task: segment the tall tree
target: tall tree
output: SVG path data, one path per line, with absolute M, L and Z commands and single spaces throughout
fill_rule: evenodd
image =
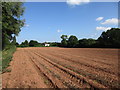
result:
M 20 18 L 23 14 L 24 10 L 23 3 L 21 2 L 2 2 L 2 44 L 3 50 L 5 48 L 6 44 L 12 40 L 13 38 L 13 36 L 17 36 L 21 30 L 21 27 L 25 26 L 24 25 L 24 20 L 21 20 Z
M 0 2 L 0 31 L 2 28 L 2 2 Z
M 33 40 L 32 39 L 29 43 L 29 46 L 32 47 L 33 47 L 39 44 L 37 41 Z
M 16 37 L 14 35 L 12 43 L 13 44 L 15 45 L 16 43 Z
M 69 39 L 68 38 L 67 35 L 62 35 L 61 38 L 65 40 Z
M 67 46 L 67 39 L 68 39 L 67 35 L 62 35 L 61 38 L 62 39 L 61 44 L 64 48 L 65 47 Z
M 78 43 L 78 38 L 75 36 L 71 35 L 68 40 L 68 47 L 76 47 Z
M 24 41 L 26 42 L 24 42 L 26 46 L 29 46 L 29 44 L 27 40 Z
M 105 33 L 104 31 L 98 39 L 99 43 L 100 46 L 113 47 L 120 47 L 120 29 L 118 28 L 111 28 L 111 29 L 106 31 Z

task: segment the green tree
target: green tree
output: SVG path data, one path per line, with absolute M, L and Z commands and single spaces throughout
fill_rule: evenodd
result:
M 78 40 L 76 36 L 71 35 L 68 40 L 68 47 L 76 47 L 78 44 Z
M 31 47 L 34 47 L 38 45 L 39 43 L 37 41 L 33 40 L 32 39 L 29 43 L 30 48 Z
M 24 44 L 26 45 L 24 46 L 29 46 L 29 44 L 27 40 L 25 40 Z
M 19 43 L 17 41 L 15 45 L 18 46 L 19 46 Z
M 120 47 L 120 29 L 118 28 L 111 28 L 111 29 L 106 31 L 105 33 L 104 31 L 98 39 L 99 45 L 103 47 L 105 46 L 106 47 Z
M 2 2 L 2 47 L 4 50 L 5 46 L 9 43 L 7 42 L 11 43 L 9 42 L 15 38 L 12 37 L 14 36 L 12 35 L 17 36 L 21 30 L 20 28 L 24 26 L 24 20 L 21 20 L 20 18 L 23 14 L 24 10 L 23 3 L 21 2 Z
M 15 45 L 16 43 L 16 37 L 14 36 L 12 40 L 13 40 L 12 43 L 13 44 Z
M 61 46 L 66 47 L 67 45 L 67 39 L 68 39 L 67 35 L 62 35 L 61 37 L 62 41 L 61 42 Z
M 67 35 L 62 35 L 61 38 L 65 40 L 69 39 L 68 38 Z
M 22 42 L 20 46 L 23 47 L 28 47 L 29 45 L 28 41 L 26 40 L 23 42 Z
M 67 40 L 63 39 L 61 42 L 61 44 L 63 47 L 67 47 Z
M 80 40 L 79 41 L 79 47 L 87 47 L 88 45 L 87 39 L 85 38 Z
M 84 38 L 84 39 L 79 40 L 79 47 L 91 47 L 95 46 L 96 42 L 96 40 L 91 38 L 87 39 Z

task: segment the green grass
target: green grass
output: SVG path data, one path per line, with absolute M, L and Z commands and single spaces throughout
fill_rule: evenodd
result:
M 8 69 L 7 71 L 7 67 L 8 67 L 11 60 L 12 60 L 13 54 L 15 52 L 16 48 L 16 46 L 14 45 L 9 46 L 11 45 L 7 46 L 2 52 L 2 71 L 3 73 L 9 71 Z
M 2 51 L 0 51 L 0 74 L 2 71 Z

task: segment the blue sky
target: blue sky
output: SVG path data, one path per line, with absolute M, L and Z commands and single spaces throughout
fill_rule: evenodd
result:
M 53 41 L 60 42 L 61 40 L 60 36 L 63 34 L 68 35 L 74 35 L 78 37 L 78 39 L 87 38 L 93 38 L 97 39 L 101 34 L 104 31 L 113 27 L 117 27 L 118 26 L 116 22 L 117 22 L 118 14 L 118 3 L 116 2 L 93 2 L 82 4 L 78 4 L 72 3 L 74 4 L 63 2 L 25 2 L 24 5 L 26 9 L 25 10 L 23 18 L 26 20 L 26 24 L 25 25 L 22 29 L 18 37 L 17 36 L 17 41 L 20 43 L 24 41 L 25 40 L 36 40 L 40 42 L 51 41 Z

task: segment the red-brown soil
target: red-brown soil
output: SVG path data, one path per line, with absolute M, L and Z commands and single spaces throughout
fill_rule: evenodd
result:
M 68 48 L 48 47 L 35 47 L 31 48 L 17 48 L 17 51 L 14 53 L 13 60 L 10 64 L 10 67 L 7 68 L 12 70 L 9 72 L 3 73 L 2 78 L 3 78 L 2 83 L 2 87 L 5 88 L 115 88 L 119 87 L 120 84 L 117 82 L 119 82 L 118 77 L 120 76 L 120 72 L 118 70 L 118 50 L 120 49 L 110 49 L 90 48 Z

